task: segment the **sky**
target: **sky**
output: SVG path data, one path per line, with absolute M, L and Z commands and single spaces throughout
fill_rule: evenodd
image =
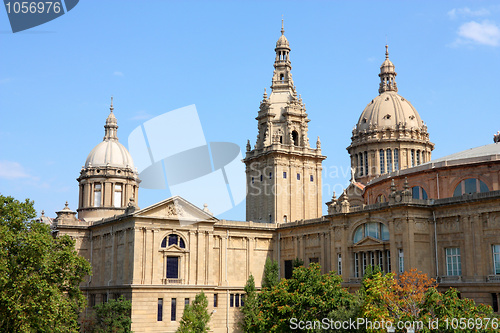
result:
M 254 144 L 257 134 L 257 114 L 264 89 L 271 86 L 275 44 L 280 35 L 282 15 L 291 50 L 290 56 L 294 82 L 306 105 L 309 118 L 309 136 L 312 144 L 320 135 L 323 154 L 328 157 L 323 163 L 323 203 L 331 199 L 333 189 L 338 193 L 346 186 L 350 177 L 349 158 L 346 149 L 350 142 L 351 132 L 364 108 L 378 94 L 379 68 L 384 59 L 385 43 L 389 44 L 390 59 L 396 67 L 399 94 L 411 102 L 427 125 L 431 141 L 436 145 L 431 157 L 438 158 L 463 150 L 492 143 L 493 134 L 500 130 L 499 96 L 500 78 L 500 4 L 496 1 L 185 1 L 82 1 L 68 13 L 52 21 L 22 32 L 12 33 L 6 11 L 0 8 L 0 193 L 20 199 L 31 198 L 39 214 L 43 209 L 50 218 L 68 202 L 71 209 L 77 210 L 78 184 L 76 180 L 89 152 L 102 140 L 111 96 L 113 96 L 120 142 L 127 146 L 127 136 L 144 122 L 168 111 L 195 104 L 207 142 L 231 142 L 239 145 L 244 154 L 247 138 Z M 140 189 L 138 205 L 143 208 L 167 198 L 168 191 Z M 238 220 L 245 220 L 245 202 L 217 217 Z

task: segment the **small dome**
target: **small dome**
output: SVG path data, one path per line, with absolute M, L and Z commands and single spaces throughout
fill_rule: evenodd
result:
M 373 99 L 366 107 L 359 118 L 356 128 L 359 131 L 371 129 L 381 129 L 389 127 L 394 127 L 395 129 L 397 125 L 403 125 L 408 128 L 421 128 L 424 124 L 416 110 L 409 101 L 393 91 L 386 91 Z
M 385 60 L 380 67 L 380 69 L 381 75 L 387 73 L 391 73 L 395 72 L 395 67 L 393 63 L 387 58 Z
M 116 167 L 125 168 L 129 168 L 135 170 L 132 157 L 126 148 L 120 143 L 116 140 L 105 140 L 98 144 L 90 153 L 87 158 L 85 163 L 85 167 L 111 166 Z
M 276 44 L 276 48 L 280 48 L 284 47 L 289 48 L 289 43 L 287 39 L 284 35 L 281 35 L 278 40 Z

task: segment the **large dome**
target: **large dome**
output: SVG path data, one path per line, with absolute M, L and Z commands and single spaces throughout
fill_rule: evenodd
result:
M 106 120 L 105 129 L 105 135 L 103 141 L 96 146 L 90 153 L 87 158 L 85 163 L 85 167 L 92 167 L 109 166 L 123 168 L 130 168 L 133 172 L 135 169 L 131 155 L 125 147 L 118 141 L 117 132 L 118 127 L 116 118 L 113 112 L 114 108 L 111 100 L 110 113 Z
M 374 129 L 395 128 L 400 126 L 404 126 L 407 128 L 420 128 L 424 125 L 418 113 L 411 103 L 394 91 L 385 91 L 373 99 L 366 107 L 359 118 L 356 128 L 359 131 Z
M 111 166 L 115 167 L 135 169 L 132 158 L 130 154 L 126 148 L 120 143 L 116 140 L 105 140 L 97 145 L 90 153 L 87 158 L 85 163 L 85 167 Z

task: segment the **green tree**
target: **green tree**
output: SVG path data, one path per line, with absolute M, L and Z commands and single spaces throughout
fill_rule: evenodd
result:
M 257 319 L 260 326 L 260 332 L 290 332 L 294 325 L 292 319 L 297 321 L 317 321 L 323 318 L 333 317 L 337 312 L 349 315 L 355 311 L 355 296 L 341 286 L 342 278 L 335 273 L 321 274 L 321 268 L 319 264 L 313 263 L 307 267 L 296 267 L 291 279 L 282 279 L 277 285 L 270 289 L 263 289 L 259 296 L 261 303 Z
M 432 327 L 432 330 L 424 330 L 424 332 L 437 332 L 450 333 L 459 331 L 467 333 L 472 332 L 498 332 L 498 326 L 500 318 L 497 318 L 492 321 L 490 320 L 488 327 L 483 327 L 479 329 L 471 329 L 471 327 L 478 328 L 480 323 L 484 324 L 488 322 L 485 318 L 494 318 L 495 316 L 491 307 L 483 304 L 476 304 L 473 300 L 466 298 L 460 299 L 457 289 L 449 288 L 446 292 L 442 293 L 438 292 L 433 286 L 426 293 L 422 310 L 423 316 L 426 322 L 438 323 L 438 325 Z M 460 327 L 462 318 L 464 318 L 467 324 L 474 323 L 473 326 Z M 457 324 L 459 329 L 453 327 L 454 324 Z M 458 322 L 451 322 L 456 318 Z
M 122 296 L 117 300 L 112 299 L 107 302 L 99 304 L 94 307 L 94 321 L 90 326 L 89 331 L 93 333 L 131 333 L 131 301 L 127 300 Z
M 208 305 L 208 301 L 203 291 L 201 293 L 196 295 L 195 299 L 192 304 L 186 306 L 177 331 L 179 333 L 207 333 L 210 329 L 208 325 L 211 315 L 209 314 L 207 309 Z
M 279 282 L 279 265 L 278 261 L 275 261 L 268 257 L 265 264 L 264 268 L 264 272 L 262 284 L 262 288 L 271 288 L 278 284 Z
M 295 268 L 299 267 L 304 266 L 304 260 L 303 260 L 299 258 L 295 258 L 293 262 L 293 267 Z
M 241 320 L 240 325 L 244 332 L 260 332 L 258 317 L 259 309 L 259 304 L 258 295 L 255 287 L 255 283 L 253 275 L 250 275 L 249 279 L 248 279 L 244 289 L 245 293 L 245 301 L 244 305 L 241 310 L 243 316 Z
M 49 226 L 34 220 L 36 213 L 33 207 L 33 202 L 27 199 L 23 203 L 11 197 L 0 195 L 0 332 L 79 332 L 78 315 L 85 305 L 85 298 L 80 290 L 79 285 L 83 278 L 91 272 L 90 264 L 76 253 L 73 241 L 67 236 L 53 238 Z

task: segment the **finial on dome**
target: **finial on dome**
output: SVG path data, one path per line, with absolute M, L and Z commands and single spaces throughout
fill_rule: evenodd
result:
M 385 46 L 386 50 L 385 55 L 385 59 L 380 68 L 380 72 L 379 76 L 381 80 L 379 87 L 379 92 L 380 94 L 387 91 L 392 91 L 397 92 L 398 90 L 395 78 L 397 74 L 395 71 L 395 67 L 393 63 L 389 59 L 388 43 Z
M 114 109 L 113 104 L 113 96 L 111 96 L 110 112 L 111 111 L 112 113 Z
M 266 88 L 264 88 L 264 90 L 263 99 L 266 100 L 268 96 L 267 93 Z
M 284 30 L 284 23 L 283 14 L 282 17 L 282 22 L 281 33 L 283 36 L 285 31 Z

